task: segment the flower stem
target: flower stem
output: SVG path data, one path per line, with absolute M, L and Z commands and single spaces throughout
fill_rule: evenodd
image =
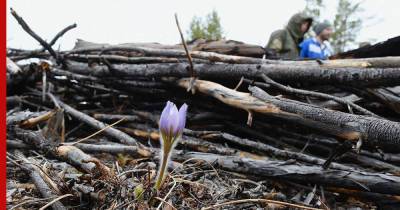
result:
M 168 152 L 164 151 L 161 163 L 161 167 L 160 168 L 158 177 L 155 185 L 155 189 L 158 190 L 159 190 L 161 186 L 164 181 L 164 175 L 167 168 L 168 159 L 169 155 L 169 150 Z

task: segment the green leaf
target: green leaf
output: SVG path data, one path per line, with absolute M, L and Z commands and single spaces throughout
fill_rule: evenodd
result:
M 136 200 L 141 201 L 143 198 L 143 194 L 144 190 L 143 188 L 143 184 L 141 184 L 137 185 L 134 189 L 134 196 Z

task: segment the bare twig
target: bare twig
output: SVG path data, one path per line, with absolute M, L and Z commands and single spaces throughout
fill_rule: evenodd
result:
M 195 77 L 194 69 L 191 55 L 190 54 L 187 47 L 186 42 L 182 33 L 178 19 L 178 17 L 176 13 L 175 14 L 175 19 L 178 30 L 179 31 L 182 42 L 183 45 L 189 62 L 189 67 L 191 68 L 189 68 L 191 76 L 191 77 Z
M 238 89 L 242 84 L 244 80 L 244 79 L 243 75 L 240 80 L 234 89 L 234 90 L 238 90 Z
M 95 136 L 100 133 L 109 128 L 123 121 L 126 118 L 123 118 L 117 121 L 112 124 L 108 125 L 105 127 L 86 137 L 79 140 L 75 142 L 72 142 L 71 145 L 74 145 L 78 143 L 82 143 L 81 142 L 91 138 L 94 136 Z
M 52 46 L 57 42 L 57 40 L 61 37 L 67 32 L 72 29 L 73 29 L 77 27 L 77 24 L 75 23 L 73 24 L 68 26 L 56 34 L 56 36 L 48 43 L 51 47 Z M 44 50 L 45 49 L 41 50 L 44 51 Z
M 23 19 L 23 18 L 19 16 L 16 12 L 16 11 L 11 8 L 11 13 L 24 30 L 25 31 L 41 44 L 56 60 L 58 63 L 62 63 L 64 64 L 60 58 L 57 52 L 54 51 L 51 46 L 38 35 L 35 33 Z
M 74 195 L 71 194 L 67 194 L 60 196 L 54 199 L 50 202 L 45 205 L 38 210 L 43 210 L 47 208 L 53 204 L 54 203 L 64 198 L 69 197 Z
M 58 103 L 60 107 L 64 108 L 67 113 L 78 119 L 91 126 L 92 127 L 99 129 L 103 129 L 107 127 L 107 125 L 83 113 L 66 104 L 57 98 L 53 96 L 53 94 L 49 93 L 47 94 L 52 98 Z M 122 132 L 111 127 L 110 128 L 105 130 L 104 132 L 109 135 L 117 139 L 120 139 L 121 142 L 124 143 L 131 145 L 136 145 L 136 147 L 138 143 L 136 140 Z
M 173 209 L 176 210 L 176 208 L 171 204 L 159 197 L 155 197 L 155 199 L 159 200 L 163 203 L 167 204 L 169 206 Z
M 17 208 L 29 203 L 36 203 L 46 201 L 52 199 L 51 197 L 47 198 L 33 199 L 24 200 L 26 201 L 20 202 L 23 200 L 18 201 L 21 203 L 15 204 L 17 205 L 11 207 L 11 208 L 8 209 L 10 210 L 17 209 Z
M 193 89 L 194 84 L 196 80 L 194 69 L 194 64 L 193 66 L 192 58 L 188 50 L 187 45 L 181 30 L 179 23 L 177 14 L 175 12 L 175 18 L 176 24 L 178 28 L 182 42 L 182 43 L 184 47 L 185 52 L 188 59 L 189 65 L 189 71 L 191 76 L 188 88 L 187 89 L 188 92 L 191 91 L 193 95 L 195 93 L 195 89 Z
M 162 203 L 164 202 L 168 204 L 168 202 L 166 200 L 168 197 L 172 192 L 175 188 L 177 183 L 175 179 L 172 177 L 173 181 L 173 185 L 166 195 L 165 196 L 165 197 L 160 200 L 164 201 L 162 202 L 158 205 L 157 210 L 158 210 L 162 207 Z

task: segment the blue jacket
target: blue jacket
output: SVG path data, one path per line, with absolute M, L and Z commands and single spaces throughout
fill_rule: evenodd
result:
M 300 58 L 305 59 L 326 59 L 331 55 L 331 51 L 328 47 L 327 45 L 319 43 L 316 39 L 317 38 L 310 38 L 305 40 L 299 45 L 301 49 L 300 54 Z

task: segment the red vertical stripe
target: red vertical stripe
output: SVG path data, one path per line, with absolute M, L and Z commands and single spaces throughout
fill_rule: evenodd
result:
M 1 10 L 4 12 L 1 12 L 1 37 L 1 69 L 0 94 L 1 102 L 0 107 L 1 121 L 0 126 L 1 124 L 0 131 L 1 135 L 0 142 L 1 155 L 0 159 L 1 164 L 0 168 L 1 172 L 0 176 L 1 182 L 1 198 L 0 205 L 1 205 L 0 209 L 6 209 L 6 11 L 7 13 L 6 4 L 6 0 L 0 0 L 1 4 Z

